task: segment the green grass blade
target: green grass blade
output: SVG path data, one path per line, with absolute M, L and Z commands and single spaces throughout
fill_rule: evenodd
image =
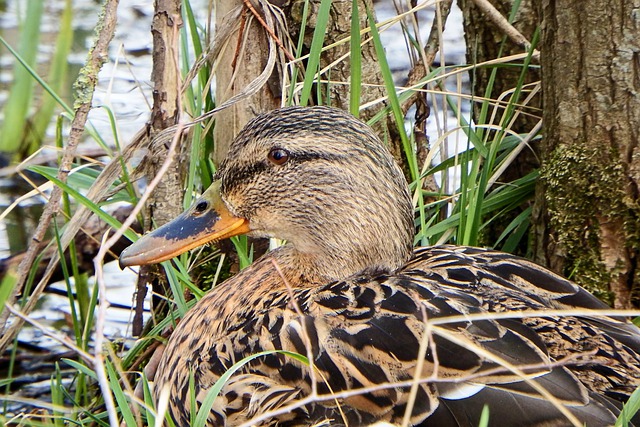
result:
M 14 78 L 7 101 L 4 107 L 4 120 L 0 135 L 0 152 L 15 153 L 20 149 L 23 139 L 34 87 L 32 78 L 28 70 L 16 63 L 13 70 Z M 18 51 L 21 58 L 18 62 L 23 62 L 31 67 L 35 65 L 40 39 L 40 24 L 44 9 L 44 0 L 30 0 L 27 4 L 25 21 L 22 23 Z M 2 41 L 5 47 L 9 47 L 3 39 Z
M 259 357 L 272 354 L 282 354 L 286 356 L 292 357 L 301 362 L 308 365 L 308 359 L 300 354 L 282 350 L 271 350 L 261 352 L 248 356 L 237 362 L 221 376 L 207 393 L 197 414 L 195 423 L 193 424 L 195 427 L 204 426 L 210 413 L 211 409 L 216 398 L 224 385 L 235 372 L 248 363 Z
M 250 265 L 253 261 L 252 246 L 251 248 L 247 236 L 236 236 L 231 238 L 233 244 L 239 259 L 239 266 L 241 270 L 245 268 Z
M 20 55 L 12 46 L 8 44 L 4 38 L 0 35 L 0 42 L 16 59 L 29 74 L 43 89 L 47 93 L 56 101 L 56 103 L 62 107 L 65 113 L 63 114 L 70 122 L 74 115 L 74 109 L 65 103 L 63 99 L 56 93 Z M 87 123 L 86 130 L 90 136 L 102 146 L 107 146 L 107 145 L 103 138 L 95 129 L 91 123 Z M 5 117 L 5 124 L 6 122 L 6 115 Z
M 138 426 L 134 415 L 129 405 L 129 402 L 127 397 L 119 382 L 120 375 L 118 374 L 111 361 L 105 359 L 105 364 L 107 371 L 109 384 L 117 403 L 117 407 L 122 415 L 123 419 L 127 426 Z
M 52 58 L 48 78 L 49 92 L 62 93 L 68 82 L 68 58 L 73 41 L 73 5 L 71 0 L 65 0 L 65 5 L 60 20 L 59 28 L 56 41 L 55 53 Z M 32 129 L 27 136 L 27 143 L 29 146 L 29 154 L 35 152 L 37 148 L 41 145 L 43 137 L 54 113 L 56 105 L 59 104 L 55 98 L 50 96 L 45 96 L 42 101 L 42 105 L 34 115 L 32 122 Z
M 54 234 L 56 242 L 56 246 L 58 250 L 58 254 L 60 258 L 60 264 L 63 276 L 63 282 L 65 283 L 65 287 L 67 291 L 67 297 L 69 302 L 70 316 L 72 322 L 72 326 L 77 345 L 81 347 L 82 346 L 81 339 L 82 334 L 80 328 L 80 323 L 74 298 L 73 290 L 70 279 L 70 274 L 68 270 L 68 266 L 62 250 L 62 246 L 60 242 L 60 235 L 57 223 L 54 220 Z
M 640 388 L 637 388 L 632 394 L 624 406 L 617 420 L 616 419 L 615 427 L 625 427 L 629 425 L 630 421 L 636 414 L 640 409 Z
M 196 390 L 194 372 L 190 369 L 189 376 L 189 383 L 188 381 L 189 389 L 189 405 L 190 425 L 197 425 L 196 418 L 198 414 L 197 402 L 196 397 Z
M 189 308 L 187 304 L 186 300 L 184 296 L 184 288 L 182 285 L 183 281 L 178 279 L 177 270 L 172 266 L 171 261 L 166 261 L 161 264 L 165 270 L 170 287 L 172 291 L 173 297 L 173 301 L 177 306 L 178 312 L 181 317 L 185 315 Z
M 367 13 L 370 24 L 371 34 L 385 85 L 389 102 L 401 139 L 406 158 L 407 158 L 412 182 L 417 180 L 419 175 L 418 168 L 417 159 L 404 126 L 404 118 L 395 86 L 392 75 L 380 37 L 378 30 L 375 24 L 375 18 L 371 10 L 367 9 Z
M 199 58 L 203 55 L 202 43 L 199 32 L 198 23 L 194 14 L 190 1 L 187 0 L 182 3 L 182 14 L 184 18 L 185 24 L 181 29 L 182 57 L 181 63 L 183 74 L 187 73 L 189 69 L 190 56 L 189 52 L 192 51 L 194 57 Z M 209 76 L 211 72 L 209 65 L 204 65 L 198 74 L 198 85 L 189 84 L 185 96 L 185 104 L 189 112 L 194 116 L 198 116 L 202 111 L 202 105 L 205 101 L 201 91 L 206 85 Z
M 488 427 L 489 425 L 489 409 L 488 405 L 484 405 L 478 425 L 480 427 Z
M 70 195 L 79 203 L 86 207 L 113 228 L 117 229 L 121 227 L 121 223 L 116 219 L 102 210 L 100 207 L 73 188 L 59 180 L 57 177 L 47 172 L 45 168 L 38 166 L 32 166 L 28 169 L 40 174 L 52 182 Z M 131 240 L 132 242 L 137 240 L 138 236 L 135 232 L 129 229 L 130 230 L 125 231 L 124 236 Z
M 361 46 L 360 23 L 358 7 L 358 0 L 352 0 L 352 14 L 351 19 L 350 42 L 350 111 L 355 117 L 359 117 L 359 112 L 361 89 L 361 58 Z
M 309 12 L 309 0 L 305 0 L 304 2 L 300 27 L 298 40 L 296 48 L 296 58 L 299 58 L 303 56 L 304 40 L 305 39 L 306 29 Z M 290 84 L 289 91 L 287 99 L 287 105 L 291 105 L 293 100 L 295 99 L 294 96 L 296 86 L 298 79 L 299 67 L 294 66 L 291 73 L 290 80 Z
M 11 269 L 5 273 L 0 281 L 0 313 L 4 312 L 5 304 L 9 298 L 13 291 L 17 282 L 17 272 Z
M 304 81 L 300 97 L 300 105 L 305 106 L 308 104 L 315 78 L 319 71 L 319 65 L 328 22 L 330 9 L 332 0 L 321 0 L 320 6 L 318 12 L 308 60 L 306 69 L 307 71 Z M 318 80 L 321 78 L 318 75 Z
M 532 211 L 532 207 L 528 207 L 513 219 L 505 228 L 497 240 L 494 246 L 495 248 L 503 239 L 505 242 L 501 249 L 506 252 L 513 252 L 526 232 L 530 221 Z
M 150 388 L 148 379 L 142 371 L 142 377 L 140 381 L 142 381 L 144 401 L 145 403 L 144 408 L 146 417 L 147 425 L 151 426 L 155 426 L 155 414 L 153 410 L 154 409 L 154 398 Z
M 97 377 L 94 371 L 88 367 L 81 363 L 71 359 L 63 358 L 60 360 L 62 361 L 78 371 L 81 372 L 91 378 L 95 381 L 97 381 Z
M 55 366 L 55 370 L 51 380 L 51 401 L 54 408 L 62 408 L 64 407 L 64 393 L 61 391 L 64 387 L 62 380 L 62 377 L 59 365 L 56 361 Z M 64 425 L 62 417 L 65 415 L 61 412 L 54 410 L 53 411 L 53 420 L 55 427 L 63 427 Z

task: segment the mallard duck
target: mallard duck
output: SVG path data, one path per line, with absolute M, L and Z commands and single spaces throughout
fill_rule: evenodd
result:
M 206 294 L 181 320 L 167 343 L 155 380 L 156 396 L 169 389 L 169 414 L 177 426 L 189 426 L 193 383 L 196 405 L 200 405 L 214 383 L 236 363 L 251 355 L 267 352 L 240 367 L 225 383 L 211 410 L 207 426 L 308 426 L 313 425 L 362 426 L 381 421 L 412 426 L 476 426 L 486 404 L 491 425 L 510 426 L 613 425 L 622 405 L 640 383 L 640 330 L 623 318 L 597 315 L 560 315 L 557 310 L 569 308 L 606 309 L 605 305 L 579 286 L 527 260 L 492 250 L 471 247 L 443 246 L 413 248 L 414 212 L 407 182 L 389 152 L 369 127 L 343 111 L 325 107 L 288 107 L 257 116 L 237 135 L 215 176 L 215 182 L 183 215 L 138 240 L 120 255 L 121 266 L 162 262 L 199 245 L 240 234 L 283 239 L 287 242 Z M 287 352 L 306 356 L 310 363 Z

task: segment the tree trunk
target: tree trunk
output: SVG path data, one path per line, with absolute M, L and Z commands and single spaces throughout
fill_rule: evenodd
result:
M 181 0 L 155 0 L 155 11 L 151 29 L 154 43 L 153 54 L 153 67 L 151 79 L 154 84 L 153 97 L 154 101 L 150 123 L 150 136 L 153 142 L 154 135 L 178 122 L 180 115 L 180 74 L 178 48 L 180 35 L 179 30 L 182 25 L 181 10 Z M 182 212 L 183 178 L 184 173 L 181 162 L 177 161 L 180 152 L 178 148 L 170 168 L 156 188 L 149 204 L 152 215 L 157 225 L 161 225 L 169 221 Z M 150 171 L 146 175 L 153 178 L 167 157 L 167 147 L 165 142 L 157 146 L 152 147 L 156 154 L 148 157 L 157 161 L 149 164 Z
M 181 10 L 181 0 L 156 0 L 151 30 L 153 39 L 153 66 L 151 79 L 154 84 L 153 98 L 154 102 L 148 130 L 150 140 L 149 147 L 151 154 L 146 157 L 151 161 L 145 162 L 145 175 L 149 181 L 156 176 L 170 153 L 173 157 L 171 165 L 149 198 L 146 208 L 144 229 L 149 230 L 166 223 L 182 212 L 183 206 L 185 163 L 180 161 L 182 154 L 188 149 L 179 144 L 177 149 L 172 155 L 168 150 L 169 145 L 166 141 L 154 140 L 155 136 L 165 129 L 179 122 L 180 114 L 180 74 L 178 48 L 180 35 L 179 30 L 182 25 Z M 141 266 L 138 279 L 136 300 L 139 309 L 143 302 L 149 283 L 156 295 L 166 295 L 166 279 L 158 266 Z M 135 337 L 142 332 L 142 310 L 137 310 L 132 332 Z M 154 314 L 161 314 L 163 310 L 154 310 Z
M 580 284 L 602 295 L 608 295 L 616 308 L 638 305 L 638 256 L 640 249 L 640 208 L 638 202 L 638 185 L 640 181 L 640 94 L 640 27 L 638 23 L 639 0 L 539 0 L 544 23 L 541 46 L 543 81 L 545 137 L 543 145 L 543 163 L 542 180 L 536 196 L 538 224 L 535 233 L 536 252 L 553 269 L 570 276 Z

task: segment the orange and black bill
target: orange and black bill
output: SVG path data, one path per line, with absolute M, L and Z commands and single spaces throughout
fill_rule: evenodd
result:
M 158 263 L 167 260 L 206 243 L 246 233 L 250 231 L 248 220 L 233 216 L 229 211 L 220 196 L 220 182 L 215 182 L 189 209 L 170 222 L 142 237 L 122 252 L 119 261 L 121 267 Z

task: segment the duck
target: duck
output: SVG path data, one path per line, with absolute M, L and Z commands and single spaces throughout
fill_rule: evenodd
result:
M 238 235 L 281 239 L 287 242 L 206 293 L 182 318 L 168 340 L 153 382 L 156 398 L 168 392 L 168 414 L 176 426 L 187 426 L 217 380 L 226 377 L 206 419 L 206 426 L 365 426 L 381 423 L 410 426 L 477 426 L 488 412 L 490 426 L 613 426 L 631 392 L 640 386 L 640 329 L 623 317 L 598 314 L 608 307 L 580 286 L 528 260 L 492 249 L 447 245 L 414 248 L 414 209 L 407 181 L 389 151 L 369 126 L 342 110 L 322 106 L 306 107 L 292 106 L 258 115 L 237 134 L 214 176 L 214 183 L 182 215 L 137 240 L 119 256 L 122 267 L 162 262 L 201 245 Z M 624 421 L 640 426 L 638 417 Z

